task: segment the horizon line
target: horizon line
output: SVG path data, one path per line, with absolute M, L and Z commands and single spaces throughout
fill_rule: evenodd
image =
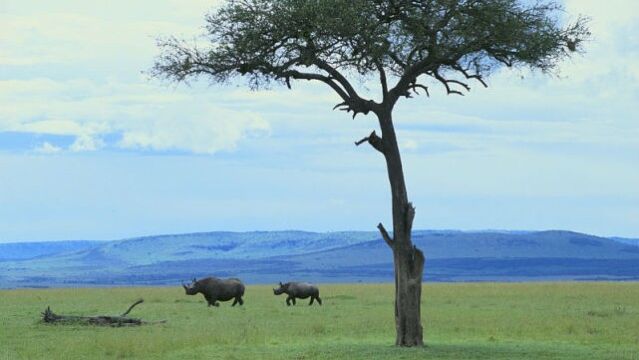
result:
M 29 243 L 34 244 L 38 243 L 61 242 L 80 242 L 84 241 L 95 242 L 112 242 L 133 240 L 160 237 L 196 235 L 227 233 L 234 234 L 263 233 L 270 233 L 293 232 L 322 234 L 339 233 L 379 233 L 375 230 L 339 230 L 317 231 L 294 229 L 281 229 L 279 230 L 246 230 L 242 231 L 220 230 L 200 231 L 177 233 L 164 233 L 149 235 L 144 235 L 125 237 L 114 239 L 67 239 L 45 240 L 7 241 L 0 241 L 0 244 L 18 244 Z M 573 230 L 559 229 L 527 230 L 501 229 L 475 229 L 465 230 L 445 228 L 439 229 L 413 229 L 412 232 L 446 232 L 469 233 L 510 233 L 514 234 L 556 232 L 572 233 L 610 239 L 618 239 L 639 240 L 639 237 L 613 236 L 608 236 L 592 234 Z

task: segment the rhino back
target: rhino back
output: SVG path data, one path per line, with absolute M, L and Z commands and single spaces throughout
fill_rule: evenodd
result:
M 231 289 L 236 295 L 234 296 L 240 296 L 244 295 L 245 287 L 241 280 L 237 278 L 230 278 L 228 279 L 223 281 L 227 289 Z
M 224 280 L 215 278 L 207 278 L 204 287 L 204 292 L 213 298 L 220 300 L 225 301 L 229 300 L 238 296 L 242 296 L 244 292 L 244 286 L 239 279 L 228 279 Z
M 298 283 L 297 282 L 289 284 L 289 294 L 296 297 L 305 298 L 311 296 L 317 295 L 319 291 L 317 287 L 309 283 Z

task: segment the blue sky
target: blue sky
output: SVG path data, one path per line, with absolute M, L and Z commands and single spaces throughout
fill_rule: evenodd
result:
M 296 83 L 292 91 L 280 88 L 253 93 L 238 85 L 220 86 L 198 81 L 189 87 L 163 84 L 140 73 L 150 68 L 157 52 L 154 39 L 159 35 L 197 36 L 202 33 L 203 15 L 220 1 L 95 1 L 63 0 L 43 2 L 4 0 L 0 5 L 0 242 L 75 239 L 113 239 L 151 234 L 222 230 L 373 230 L 380 220 L 390 225 L 390 198 L 383 160 L 371 149 L 352 145 L 377 126 L 373 117 L 351 118 L 331 109 L 338 99 L 328 88 Z M 592 17 L 593 41 L 586 45 L 588 52 L 562 64 L 560 76 L 548 77 L 521 71 L 501 71 L 490 79 L 488 90 L 476 85 L 467 97 L 447 97 L 441 89 L 431 89 L 431 96 L 401 102 L 394 114 L 404 160 L 410 197 L 417 207 L 416 229 L 566 229 L 604 235 L 639 237 L 639 2 L 632 0 L 569 0 L 565 4 L 569 14 L 582 14 Z

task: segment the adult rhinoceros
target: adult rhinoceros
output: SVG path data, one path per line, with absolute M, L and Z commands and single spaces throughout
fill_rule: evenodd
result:
M 232 306 L 234 306 L 238 303 L 243 306 L 243 301 L 242 296 L 244 295 L 245 287 L 241 280 L 236 278 L 222 279 L 214 277 L 209 277 L 198 280 L 194 279 L 190 285 L 182 284 L 187 295 L 195 295 L 200 293 L 204 296 L 208 303 L 208 306 L 219 306 L 218 301 L 226 301 L 234 299 Z

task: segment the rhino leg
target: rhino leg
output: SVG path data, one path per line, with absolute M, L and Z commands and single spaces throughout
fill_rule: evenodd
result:
M 234 306 L 239 303 L 240 306 L 242 306 L 244 302 L 243 301 L 241 297 L 242 296 L 238 296 L 234 298 L 234 303 L 233 301 L 232 306 Z
M 311 299 L 309 303 L 309 306 L 312 305 L 315 299 L 315 297 L 313 296 L 311 296 Z
M 322 305 L 322 301 L 320 297 L 318 296 L 315 297 L 320 306 Z
M 293 297 L 289 296 L 286 298 L 286 302 L 287 306 L 290 306 L 291 304 L 291 300 L 293 301 L 293 305 L 295 305 L 295 299 Z

